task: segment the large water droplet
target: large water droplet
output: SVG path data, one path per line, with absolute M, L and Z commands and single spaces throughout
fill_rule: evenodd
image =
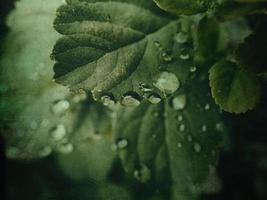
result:
M 101 97 L 101 102 L 106 106 L 113 106 L 115 103 L 114 98 L 110 97 L 112 96 L 105 95 Z
M 200 152 L 202 148 L 200 144 L 196 143 L 195 142 L 194 147 L 195 152 L 199 153 Z
M 175 40 L 176 41 L 181 44 L 185 43 L 186 41 L 187 43 L 188 38 L 188 34 L 184 32 L 180 32 L 176 34 L 174 38 Z
M 151 176 L 151 172 L 149 168 L 146 165 L 142 164 L 140 168 L 140 169 L 134 171 L 134 177 L 138 180 L 143 183 L 145 183 L 150 180 Z
M 152 94 L 148 97 L 148 101 L 153 104 L 157 104 L 158 103 L 162 100 L 160 96 L 158 94 L 154 93 Z
M 126 139 L 118 139 L 116 143 L 117 148 L 120 149 L 125 149 L 128 145 L 128 140 Z
M 66 130 L 64 125 L 62 124 L 60 124 L 58 125 L 51 130 L 50 134 L 53 140 L 57 141 L 61 140 L 65 137 L 66 133 Z
M 61 101 L 57 101 L 53 104 L 52 109 L 53 113 L 56 114 L 63 114 L 65 111 L 69 109 L 70 105 L 68 101 L 66 100 L 59 100 Z
M 176 75 L 170 72 L 165 72 L 167 71 L 163 72 L 162 72 L 156 76 L 156 78 L 153 84 L 156 87 L 165 94 L 171 94 L 177 90 L 180 86 L 180 82 L 176 76 Z
M 181 110 L 185 108 L 187 101 L 186 95 L 184 94 L 180 94 L 182 95 L 179 95 L 173 98 L 172 101 L 172 105 L 173 109 L 177 110 Z
M 123 106 L 132 107 L 138 106 L 140 104 L 140 100 L 138 99 L 140 99 L 138 95 L 134 93 L 129 93 L 125 95 L 124 96 L 121 101 L 121 103 Z

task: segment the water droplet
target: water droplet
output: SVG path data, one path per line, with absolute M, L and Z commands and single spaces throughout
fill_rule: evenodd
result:
M 45 157 L 51 154 L 52 152 L 52 148 L 49 146 L 45 146 L 47 147 L 43 147 L 39 152 L 39 156 L 41 157 Z
M 183 120 L 183 116 L 182 115 L 178 115 L 177 119 L 179 119 L 177 120 L 181 122 Z
M 154 93 L 152 94 L 148 97 L 148 101 L 153 104 L 157 104 L 162 100 L 160 96 L 158 94 Z
M 182 143 L 177 143 L 177 147 L 180 148 L 182 147 Z
M 112 96 L 105 95 L 101 97 L 101 102 L 106 106 L 113 106 L 115 103 L 114 98 L 110 97 Z
M 200 144 L 196 143 L 195 142 L 194 147 L 195 152 L 199 153 L 201 150 L 202 149 Z
M 65 143 L 60 144 L 57 148 L 58 151 L 63 154 L 69 154 L 73 152 L 74 151 L 74 147 L 73 144 L 67 142 Z
M 218 132 L 223 132 L 224 131 L 224 127 L 223 123 L 219 122 L 221 123 L 216 123 L 215 128 Z
M 65 111 L 69 109 L 70 105 L 68 101 L 66 100 L 59 100 L 61 101 L 57 101 L 53 104 L 52 109 L 53 113 L 56 114 L 63 114 Z
M 154 117 L 158 117 L 159 115 L 159 113 L 158 112 L 154 112 L 153 115 Z
M 190 54 L 185 50 L 181 52 L 180 57 L 182 60 L 186 60 L 190 58 Z
M 184 124 L 180 124 L 179 127 L 179 131 L 183 132 L 185 129 L 185 125 Z
M 208 131 L 207 130 L 207 126 L 206 125 L 202 125 L 201 130 L 204 132 Z
M 154 139 L 158 136 L 156 134 L 152 134 L 152 138 Z
M 180 86 L 180 82 L 176 76 L 176 75 L 170 72 L 165 72 L 167 71 L 163 72 L 162 72 L 156 76 L 156 78 L 153 84 L 156 87 L 165 94 L 171 94 L 177 90 Z
M 139 88 L 141 91 L 146 93 L 147 92 L 151 92 L 152 90 L 148 85 L 141 83 L 140 85 L 139 83 Z
M 163 52 L 162 55 L 163 60 L 166 62 L 171 62 L 172 61 L 172 57 L 168 54 L 165 52 Z
M 49 124 L 49 120 L 47 119 L 43 119 L 41 122 L 40 126 L 44 128 L 48 126 Z
M 154 41 L 154 45 L 158 48 L 162 46 L 161 45 L 159 41 Z
M 185 43 L 186 41 L 187 43 L 188 38 L 188 34 L 184 32 L 180 32 L 176 34 L 174 39 L 176 39 L 174 40 L 181 44 Z
M 32 130 L 36 130 L 38 127 L 38 123 L 34 120 L 30 123 L 30 127 Z
M 74 95 L 73 100 L 75 103 L 78 103 L 87 99 L 87 94 L 84 92 Z
M 190 67 L 190 72 L 193 72 L 191 73 L 196 72 L 197 68 L 194 66 L 192 67 Z
M 185 94 L 180 94 L 182 95 L 179 95 L 173 98 L 172 101 L 172 106 L 174 110 L 180 110 L 184 109 L 186 105 L 187 99 Z
M 54 128 L 51 130 L 50 134 L 53 140 L 57 141 L 61 140 L 65 137 L 66 133 L 66 130 L 64 125 L 60 124 L 58 125 Z
M 210 104 L 206 104 L 204 108 L 205 110 L 209 110 L 210 108 Z
M 134 93 L 129 93 L 125 95 L 124 96 L 121 101 L 121 103 L 123 106 L 132 107 L 138 106 L 140 104 L 140 100 L 138 99 L 140 99 L 138 95 Z
M 116 143 L 117 148 L 120 149 L 125 149 L 128 145 L 128 140 L 126 139 L 118 139 Z
M 191 135 L 190 134 L 187 138 L 188 143 L 189 142 L 193 142 L 191 141 L 193 140 Z
M 143 183 L 145 183 L 150 180 L 151 176 L 151 172 L 149 168 L 146 165 L 142 164 L 140 168 L 141 169 L 135 170 L 134 171 L 134 177 L 138 180 Z

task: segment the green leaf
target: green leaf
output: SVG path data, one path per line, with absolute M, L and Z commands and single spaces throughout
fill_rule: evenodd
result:
M 145 183 L 156 182 L 159 187 L 156 187 L 159 191 L 166 190 L 170 192 L 173 200 L 177 200 L 181 199 L 185 200 L 198 199 L 199 195 L 202 190 L 209 173 L 210 168 L 216 164 L 222 129 L 222 123 L 215 105 L 210 97 L 208 83 L 202 79 L 190 77 L 183 85 L 180 91 L 175 94 L 161 103 L 156 105 L 151 105 L 145 102 L 135 109 L 130 109 L 123 112 L 117 116 L 117 125 L 115 129 L 116 137 L 115 143 L 124 167 L 125 171 L 136 178 L 140 182 Z
M 158 6 L 164 10 L 168 11 L 169 12 L 178 15 L 184 14 L 189 15 L 207 11 L 208 5 L 209 3 L 213 1 L 209 0 L 197 1 L 193 0 L 154 0 Z
M 234 63 L 229 61 L 222 61 L 217 63 L 210 69 L 209 74 L 210 84 L 212 92 L 212 96 L 214 97 L 216 103 L 224 110 L 231 113 L 243 113 L 254 108 L 259 101 L 260 97 L 260 87 L 259 83 L 257 79 L 253 73 L 247 71 L 241 67 Z
M 180 29 L 179 20 L 174 20 L 155 7 L 154 2 L 146 1 L 88 1 L 75 1 L 68 1 L 68 4 L 60 7 L 57 12 L 57 17 L 54 22 L 54 26 L 57 31 L 65 36 L 58 40 L 54 48 L 52 56 L 57 62 L 54 67 L 56 82 L 69 86 L 74 91 L 81 89 L 87 92 L 92 92 L 94 98 L 99 99 L 106 104 L 113 104 L 118 101 L 125 105 L 132 106 L 139 105 L 141 100 L 152 95 L 162 98 L 176 91 L 179 87 L 180 80 L 177 77 L 177 69 L 168 66 L 173 61 L 174 37 Z M 190 57 L 187 52 L 187 56 L 184 60 Z M 185 47 L 183 51 L 188 51 Z M 180 55 L 175 54 L 176 57 Z

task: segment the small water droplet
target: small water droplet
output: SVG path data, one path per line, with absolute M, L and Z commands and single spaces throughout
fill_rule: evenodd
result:
M 206 104 L 204 108 L 205 110 L 209 110 L 210 108 L 210 104 Z
M 202 149 L 200 144 L 196 143 L 195 142 L 194 147 L 195 152 L 199 153 L 201 150 Z
M 52 108 L 52 112 L 55 114 L 59 114 L 57 115 L 62 114 L 65 112 L 65 111 L 69 109 L 70 105 L 68 101 L 66 100 L 59 100 L 61 101 L 57 101 L 53 104 Z
M 223 123 L 219 122 L 221 123 L 216 123 L 215 128 L 218 132 L 223 132 L 224 131 L 224 127 Z
M 207 130 L 207 126 L 206 125 L 202 125 L 201 130 L 204 132 L 208 131 Z
M 177 143 L 177 147 L 180 148 L 182 147 L 182 143 Z
M 50 134 L 53 140 L 57 141 L 61 140 L 65 137 L 66 133 L 66 130 L 64 125 L 62 124 L 60 124 L 58 125 L 51 130 Z
M 154 112 L 153 115 L 154 117 L 158 117 L 159 115 L 159 113 L 158 112 Z
M 134 170 L 134 177 L 138 180 L 143 183 L 145 183 L 150 180 L 151 176 L 151 172 L 149 168 L 146 165 L 142 164 L 140 168 L 141 169 Z
M 172 61 L 172 57 L 168 54 L 165 52 L 163 52 L 162 55 L 163 60 L 166 62 L 171 62 Z
M 175 74 L 171 73 L 172 72 L 168 72 L 164 71 L 166 72 L 162 72 L 156 76 L 156 78 L 153 84 L 156 87 L 165 94 L 171 94 L 177 90 L 180 86 L 180 82 Z
M 101 97 L 101 102 L 106 106 L 113 106 L 115 103 L 114 98 L 110 96 L 106 95 L 105 95 Z
M 180 122 L 183 120 L 183 116 L 182 115 L 178 115 L 177 120 L 178 118 L 179 123 Z
M 192 67 L 190 67 L 190 71 L 191 73 L 196 72 L 197 68 L 194 66 Z
M 181 110 L 185 108 L 187 101 L 186 95 L 184 94 L 180 94 L 182 95 L 179 95 L 173 98 L 172 101 L 172 106 L 174 110 Z
M 63 143 L 58 146 L 57 149 L 60 153 L 65 154 L 69 154 L 73 152 L 74 151 L 74 147 L 72 143 L 71 143 L 65 142 L 67 143 Z
M 49 124 L 49 120 L 47 119 L 43 119 L 41 122 L 40 126 L 44 128 L 48 126 Z
M 126 139 L 118 139 L 116 143 L 117 148 L 120 149 L 125 149 L 128 145 L 128 140 Z
M 141 83 L 140 85 L 139 83 L 139 88 L 141 91 L 146 93 L 147 92 L 151 92 L 152 90 L 148 85 Z
M 34 120 L 30 123 L 30 127 L 32 130 L 36 130 L 38 127 L 38 123 Z
M 182 60 L 186 60 L 190 58 L 190 54 L 186 51 L 182 51 L 184 52 L 181 52 L 180 57 Z
M 154 93 L 152 94 L 148 97 L 148 101 L 153 104 L 159 104 L 157 103 L 161 102 L 162 99 L 161 98 L 158 94 Z
M 161 45 L 159 41 L 154 41 L 154 45 L 158 48 L 162 46 Z
M 39 156 L 41 157 L 45 157 L 51 154 L 52 152 L 52 148 L 50 146 L 46 146 L 42 148 L 39 152 Z
M 190 134 L 187 138 L 188 143 L 189 142 L 193 142 L 191 141 L 193 140 L 191 135 Z
M 185 125 L 184 124 L 180 124 L 179 127 L 179 131 L 183 132 L 185 129 Z
M 140 100 L 138 99 L 140 99 L 138 95 L 134 93 L 129 93 L 125 95 L 124 96 L 121 101 L 121 103 L 123 106 L 132 107 L 138 106 L 140 104 Z
M 176 41 L 181 44 L 185 43 L 186 41 L 187 43 L 188 38 L 188 34 L 184 32 L 180 32 L 176 34 L 174 38 L 175 40 Z
M 152 138 L 154 139 L 158 136 L 156 134 L 152 134 Z

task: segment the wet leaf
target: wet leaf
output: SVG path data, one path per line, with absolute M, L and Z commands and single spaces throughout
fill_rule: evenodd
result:
M 92 92 L 94 98 L 102 101 L 107 104 L 120 101 L 123 105 L 130 106 L 135 106 L 139 105 L 143 98 L 148 98 L 151 94 L 155 94 L 161 98 L 173 93 L 179 88 L 179 80 L 177 77 L 177 71 L 173 68 L 169 68 L 169 63 L 173 62 L 172 51 L 175 43 L 173 38 L 179 30 L 179 20 L 175 20 L 155 7 L 152 1 L 93 1 L 77 0 L 75 1 L 67 1 L 68 4 L 60 7 L 57 12 L 57 17 L 54 22 L 55 29 L 64 36 L 58 40 L 54 48 L 52 56 L 57 62 L 54 67 L 56 82 L 66 85 L 72 89 L 70 90 L 76 91 L 82 88 L 87 92 Z
M 138 182 L 145 183 L 156 182 L 159 186 L 159 191 L 166 189 L 171 192 L 172 199 L 177 200 L 182 199 L 186 200 L 197 199 L 203 188 L 211 167 L 216 164 L 221 135 L 221 131 L 216 124 L 222 124 L 217 108 L 209 94 L 208 82 L 197 78 L 193 79 L 190 78 L 184 82 L 181 91 L 177 92 L 171 97 L 156 105 L 150 105 L 144 101 L 138 108 L 127 110 L 118 115 L 117 120 L 118 122 L 115 130 L 116 136 L 115 144 L 123 165 L 126 172 L 133 176 Z M 121 147 L 122 141 L 124 145 Z

